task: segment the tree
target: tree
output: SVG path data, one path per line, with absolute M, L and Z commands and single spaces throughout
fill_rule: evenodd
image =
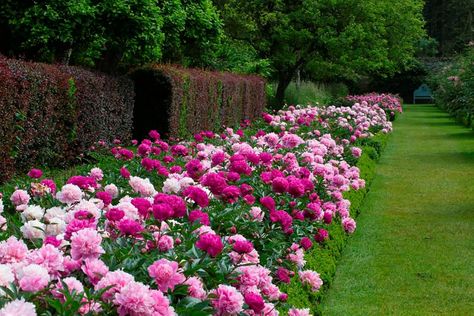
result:
M 423 36 L 422 2 L 417 0 L 402 0 L 396 3 L 386 0 L 253 0 L 246 1 L 230 0 L 228 1 L 216 1 L 216 5 L 222 10 L 227 32 L 234 38 L 246 40 L 258 51 L 260 57 L 269 59 L 273 68 L 273 78 L 278 81 L 276 97 L 280 106 L 283 102 L 284 92 L 298 70 L 304 70 L 320 80 L 347 79 L 356 79 L 360 76 L 376 72 L 389 74 L 407 66 L 415 51 L 414 46 L 416 41 Z

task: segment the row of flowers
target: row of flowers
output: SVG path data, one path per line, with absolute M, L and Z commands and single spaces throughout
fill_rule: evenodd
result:
M 364 95 L 351 95 L 346 97 L 347 100 L 351 102 L 358 102 L 360 103 L 365 101 L 367 104 L 372 105 L 376 104 L 382 108 L 392 120 L 396 113 L 402 113 L 402 106 L 400 97 L 396 95 L 386 93 L 388 94 L 369 93 Z
M 349 107 L 291 107 L 274 114 L 265 113 L 260 121 L 243 123 L 240 130 L 227 129 L 220 135 L 207 131 L 196 134 L 191 141 L 171 143 L 162 140 L 158 132 L 150 131 L 149 138 L 126 147 L 117 140 L 112 148 L 100 141 L 96 150 L 109 152 L 107 167 L 91 169 L 88 174 L 74 175 L 64 183 L 43 177 L 42 170 L 31 169 L 28 181 L 19 184 L 15 191 L 0 198 L 0 299 L 0 315 L 34 315 L 46 312 L 62 314 L 175 315 L 278 315 L 282 312 L 292 316 L 310 315 L 309 308 L 289 306 L 288 295 L 280 290 L 280 284 L 296 282 L 311 291 L 319 291 L 323 283 L 317 271 L 305 269 L 305 252 L 313 247 L 322 247 L 331 237 L 328 233 L 329 225 L 341 225 L 348 234 L 354 232 L 356 224 L 350 213 L 350 201 L 344 198 L 344 192 L 365 187 L 355 163 L 362 152 L 357 144 L 379 132 L 389 133 L 392 127 L 382 108 L 364 101 Z

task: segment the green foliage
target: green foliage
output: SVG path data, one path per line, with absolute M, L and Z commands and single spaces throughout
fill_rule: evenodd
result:
M 474 39 L 474 2 L 471 0 L 427 0 L 424 11 L 425 17 L 427 22 L 426 27 L 428 34 L 439 42 L 439 51 L 442 56 L 451 56 L 459 53 L 463 51 L 466 44 L 470 41 Z
M 474 126 L 474 47 L 472 46 L 466 49 L 465 53 L 454 59 L 444 67 L 433 73 L 430 79 L 431 85 L 434 90 L 436 104 L 446 110 L 458 120 L 467 126 Z

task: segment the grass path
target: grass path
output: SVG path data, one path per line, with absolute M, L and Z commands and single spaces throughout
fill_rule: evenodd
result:
M 446 114 L 434 106 L 424 105 L 407 105 L 404 113 L 395 123 L 393 135 L 377 168 L 377 175 L 362 208 L 362 212 L 358 219 L 357 231 L 347 245 L 340 260 L 334 281 L 323 303 L 323 315 L 474 315 L 474 132 L 457 124 Z

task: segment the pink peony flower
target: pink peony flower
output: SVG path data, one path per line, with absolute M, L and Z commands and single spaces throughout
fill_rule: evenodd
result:
M 158 236 L 157 241 L 157 245 L 158 249 L 162 252 L 166 252 L 174 248 L 174 241 L 172 237 L 167 235 L 160 235 L 159 233 L 157 234 L 161 236 Z
M 58 282 L 55 287 L 51 292 L 54 297 L 60 299 L 63 303 L 66 299 L 64 292 L 65 290 L 62 283 L 64 282 L 66 285 L 69 293 L 72 294 L 73 292 L 77 295 L 78 295 L 84 292 L 84 288 L 82 283 L 74 277 L 66 277 L 68 278 L 60 279 Z
M 128 273 L 118 270 L 116 271 L 108 272 L 95 286 L 95 290 L 97 291 L 105 288 L 110 287 L 102 296 L 103 300 L 110 301 L 114 298 L 116 292 L 120 292 L 123 287 L 128 284 L 134 281 L 134 277 Z
M 56 198 L 61 202 L 67 204 L 72 204 L 78 202 L 82 199 L 83 193 L 80 188 L 76 185 L 72 184 L 67 184 L 62 187 L 60 191 L 56 193 Z
M 72 259 L 76 260 L 83 259 L 94 259 L 99 257 L 104 251 L 100 245 L 102 241 L 102 237 L 98 233 L 97 231 L 91 228 L 86 228 L 72 234 L 71 241 L 71 255 Z
M 323 283 L 318 273 L 315 272 L 310 270 L 306 270 L 304 271 L 300 271 L 299 274 L 300 279 L 303 284 L 308 284 L 311 288 L 313 292 L 317 292 L 319 290 Z
M 17 190 L 11 195 L 10 199 L 12 203 L 16 206 L 25 205 L 29 203 L 30 199 L 30 195 L 24 190 Z
M 342 225 L 345 231 L 351 234 L 355 231 L 356 227 L 356 223 L 352 218 L 348 217 L 347 217 L 342 220 Z
M 88 277 L 90 282 L 94 285 L 96 285 L 109 271 L 109 269 L 102 260 L 98 259 L 86 259 L 85 261 L 84 259 L 84 263 L 81 268 L 81 269 Z
M 50 281 L 50 277 L 46 268 L 36 264 L 30 264 L 20 269 L 17 274 L 17 277 L 20 288 L 24 291 L 29 292 L 36 292 L 42 290 L 47 286 Z
M 236 315 L 243 311 L 244 297 L 234 287 L 220 284 L 217 289 L 210 292 L 217 297 L 211 300 L 211 302 L 216 311 L 215 315 L 222 316 L 229 316 Z
M 151 294 L 152 294 L 148 286 L 138 282 L 132 281 L 125 285 L 115 296 L 114 302 L 118 307 L 118 312 L 120 316 L 137 316 L 154 315 L 154 309 L 155 301 Z
M 197 277 L 192 277 L 187 279 L 187 280 L 183 283 L 189 286 L 188 288 L 188 292 L 189 296 L 199 299 L 204 300 L 207 296 L 206 292 L 203 287 L 203 282 Z
M 309 308 L 301 309 L 295 309 L 293 308 L 289 310 L 288 315 L 289 316 L 311 316 Z
M 11 236 L 5 241 L 0 242 L 0 263 L 3 264 L 14 263 L 21 262 L 27 255 L 28 249 L 25 243 L 21 240 L 15 239 L 17 238 L 13 236 Z
M 252 207 L 250 210 L 250 215 L 251 215 L 253 220 L 257 222 L 262 222 L 264 217 L 264 213 L 260 207 Z
M 220 236 L 217 235 L 212 233 L 206 233 L 200 235 L 198 240 L 196 243 L 196 247 L 208 253 L 211 257 L 215 257 L 222 252 L 222 251 L 224 247 Z
M 35 316 L 37 315 L 34 304 L 25 301 L 24 298 L 20 298 L 22 299 L 17 299 L 6 304 L 0 310 L 0 316 L 19 316 L 17 315 L 26 316 Z
M 52 245 L 47 244 L 38 249 L 32 251 L 27 255 L 26 261 L 31 264 L 37 264 L 47 269 L 49 274 L 57 276 L 64 270 L 63 263 L 64 259 L 63 257 L 63 253 L 58 249 Z
M 160 291 L 165 292 L 169 289 L 173 291 L 175 286 L 184 282 L 186 278 L 179 267 L 178 263 L 174 261 L 170 261 L 166 259 L 161 259 L 156 261 L 150 266 L 148 268 L 149 275 L 154 278 Z

